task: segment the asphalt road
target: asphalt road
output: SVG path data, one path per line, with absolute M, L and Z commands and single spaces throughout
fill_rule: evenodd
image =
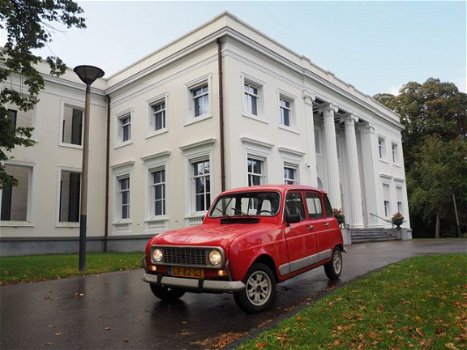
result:
M 289 315 L 337 286 L 389 264 L 416 255 L 449 252 L 467 252 L 467 240 L 437 240 L 397 241 L 351 245 L 344 257 L 344 266 L 340 281 L 333 283 L 328 281 L 321 267 L 279 285 L 275 307 L 270 311 L 255 315 L 247 315 L 236 306 L 230 294 L 185 294 L 177 305 L 170 305 L 159 301 L 152 294 L 148 285 L 141 280 L 142 270 L 111 273 L 99 275 L 0 287 L 0 349 L 11 349 L 213 349 L 258 332 L 274 324 L 280 319 Z

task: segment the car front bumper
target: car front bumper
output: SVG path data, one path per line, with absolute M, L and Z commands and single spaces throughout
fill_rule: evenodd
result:
M 204 280 L 157 275 L 150 274 L 144 273 L 143 277 L 143 281 L 159 285 L 170 287 L 185 289 L 190 289 L 196 291 L 229 292 L 233 292 L 241 290 L 245 288 L 245 284 L 240 281 L 232 281 L 210 280 Z

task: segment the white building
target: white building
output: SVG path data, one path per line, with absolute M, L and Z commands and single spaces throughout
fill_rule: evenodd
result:
M 368 232 L 391 227 L 390 217 L 399 210 L 406 217 L 403 227 L 410 231 L 400 124 L 398 116 L 348 84 L 228 13 L 223 13 L 214 19 L 107 79 L 100 79 L 93 84 L 91 101 L 88 219 L 88 250 L 100 250 L 105 240 L 111 250 L 142 250 L 146 237 L 166 230 L 200 223 L 212 199 L 222 190 L 251 184 L 302 183 L 326 189 L 334 208 L 343 208 L 347 223 L 353 231 Z M 40 67 L 47 84 L 40 94 L 40 101 L 32 112 L 24 113 L 10 107 L 18 125 L 34 126 L 35 147 L 14 149 L 14 158 L 7 163 L 7 171 L 19 178 L 19 186 L 1 193 L 1 255 L 64 251 L 77 251 L 79 231 L 79 193 L 82 150 L 81 142 L 85 87 L 71 70 L 59 79 L 47 75 L 46 65 Z M 8 84 L 21 90 L 19 77 L 12 77 Z

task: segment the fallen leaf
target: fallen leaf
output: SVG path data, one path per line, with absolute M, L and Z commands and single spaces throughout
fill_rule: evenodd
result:
M 373 339 L 377 337 L 377 333 L 376 333 L 372 331 L 368 334 L 369 337 Z
M 421 328 L 416 328 L 416 332 L 419 336 L 423 338 L 424 336 L 424 334 Z

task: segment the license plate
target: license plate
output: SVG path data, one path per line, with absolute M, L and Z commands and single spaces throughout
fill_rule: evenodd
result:
M 172 276 L 183 277 L 194 278 L 199 279 L 203 279 L 204 277 L 204 269 L 192 268 L 179 267 L 175 266 L 177 267 L 172 267 L 171 272 Z

